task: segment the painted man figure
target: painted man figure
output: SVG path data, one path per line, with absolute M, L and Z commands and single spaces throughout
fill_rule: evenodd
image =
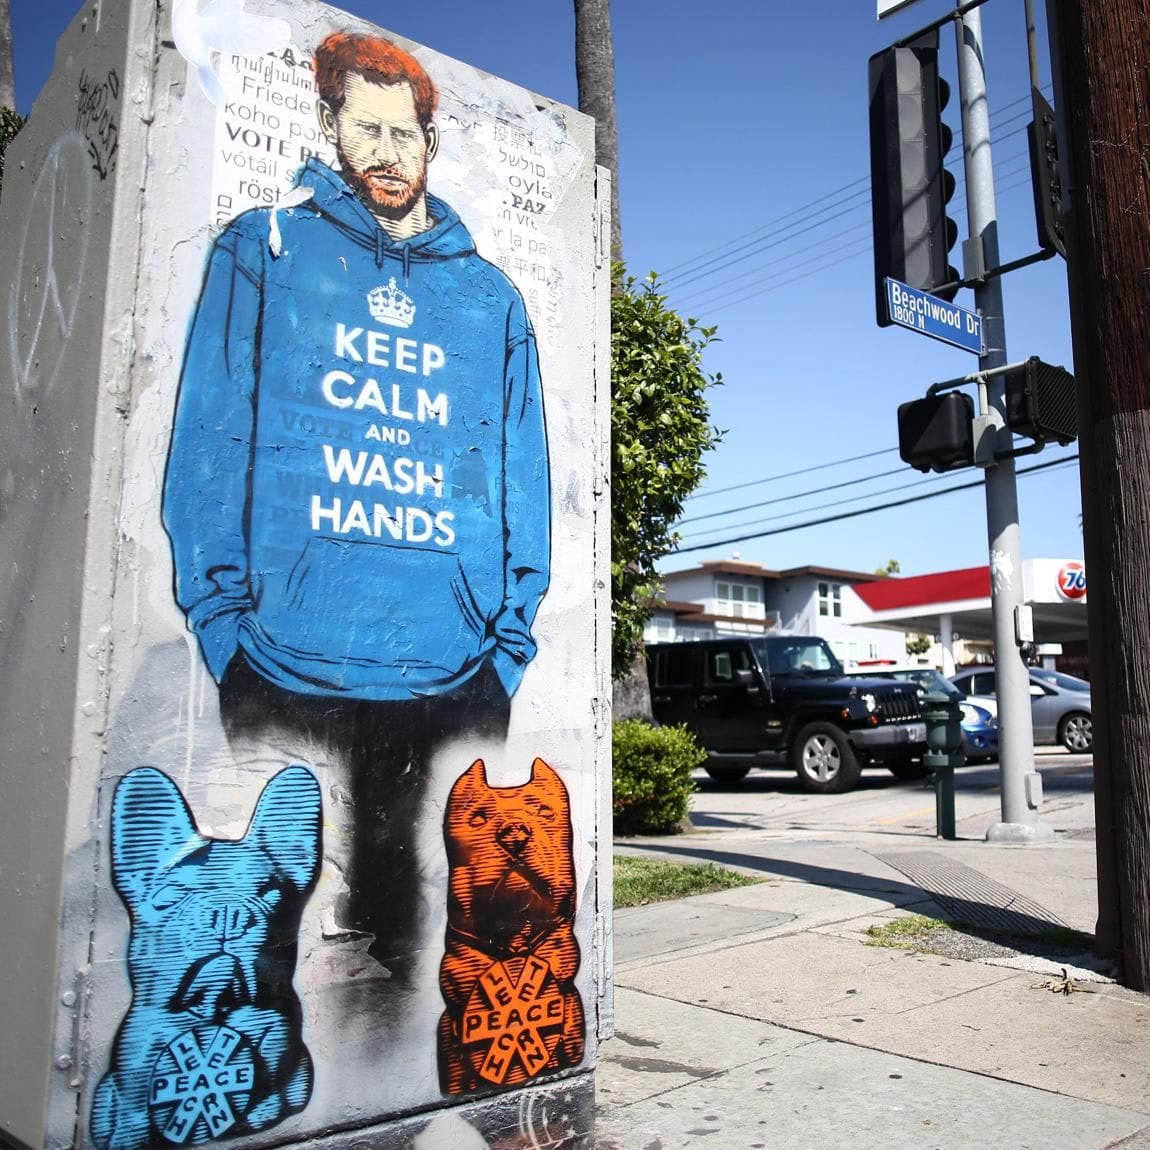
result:
M 427 167 L 438 147 L 435 86 L 415 58 L 384 39 L 340 33 L 329 36 L 314 54 L 320 123 L 338 155 L 339 171 L 311 158 L 277 208 L 252 210 L 235 219 L 215 243 L 187 343 L 165 480 L 163 516 L 175 559 L 175 593 L 219 689 L 222 719 L 233 746 L 263 738 L 299 761 L 298 744 L 319 748 L 347 774 L 354 825 L 342 925 L 376 935 L 372 953 L 385 962 L 406 945 L 414 914 L 413 838 L 431 758 L 446 740 L 473 732 L 504 737 L 511 699 L 536 648 L 530 631 L 549 578 L 549 485 L 542 397 L 534 336 L 519 292 L 499 270 L 480 257 L 456 211 L 426 191 Z

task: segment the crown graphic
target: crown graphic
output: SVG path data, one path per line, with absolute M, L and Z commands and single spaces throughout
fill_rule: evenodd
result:
M 410 327 L 415 317 L 416 306 L 411 297 L 397 287 L 396 280 L 392 276 L 386 287 L 379 286 L 371 290 L 366 297 L 372 315 L 379 323 L 404 328 Z

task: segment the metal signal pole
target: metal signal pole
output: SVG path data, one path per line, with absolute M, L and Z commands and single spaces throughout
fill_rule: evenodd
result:
M 1015 468 L 1013 458 L 1004 458 L 986 469 L 985 481 L 998 716 L 1000 731 L 1001 821 L 987 830 L 988 841 L 1015 843 L 1051 841 L 1054 829 L 1038 820 L 1042 780 L 1034 768 L 1033 732 L 1028 670 L 1020 652 L 1021 632 L 1025 617 Z M 998 236 L 980 10 L 976 8 L 955 18 L 957 41 L 969 231 L 973 247 L 981 242 L 981 267 L 996 268 L 999 264 Z M 981 371 L 1007 364 L 1005 325 L 1001 278 L 991 275 L 975 287 L 976 310 L 982 315 L 985 351 L 978 363 Z M 1014 442 L 1005 421 L 1005 384 L 1003 375 L 994 375 L 986 382 L 990 425 L 982 434 L 992 436 L 996 454 L 1008 454 Z

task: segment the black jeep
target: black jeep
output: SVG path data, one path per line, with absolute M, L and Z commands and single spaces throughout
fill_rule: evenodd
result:
M 848 676 L 824 639 L 809 636 L 781 635 L 648 645 L 647 661 L 654 716 L 659 723 L 688 725 L 710 757 L 706 769 L 713 779 L 732 783 L 744 778 L 752 766 L 791 765 L 807 789 L 826 793 L 848 791 L 857 785 L 864 764 L 883 764 L 898 778 L 920 778 L 929 773 L 922 763 L 926 734 L 917 692 L 913 683 Z

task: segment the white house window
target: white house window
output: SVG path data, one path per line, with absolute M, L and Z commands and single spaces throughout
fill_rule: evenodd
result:
M 841 592 L 841 584 L 822 582 L 818 582 L 818 594 L 819 616 L 842 617 Z
M 720 581 L 716 581 L 716 614 L 760 619 L 764 616 L 761 591 L 758 586 Z

